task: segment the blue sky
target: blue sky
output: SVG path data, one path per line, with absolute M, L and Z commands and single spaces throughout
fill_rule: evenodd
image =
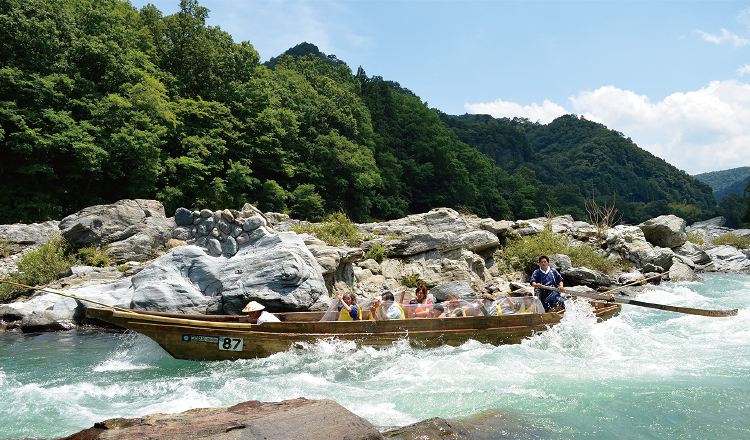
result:
M 546 123 L 563 114 L 575 113 L 619 131 L 642 147 L 690 174 L 750 166 L 750 1 L 572 1 L 360 0 L 341 1 L 331 0 L 204 0 L 199 3 L 211 10 L 208 24 L 226 30 L 236 42 L 249 41 L 265 61 L 304 41 L 317 45 L 325 54 L 335 54 L 355 71 L 361 65 L 369 76 L 379 75 L 412 90 L 432 107 L 450 114 L 485 113 L 498 117 L 519 116 Z M 130 1 L 137 9 L 151 2 L 166 15 L 178 11 L 179 0 Z

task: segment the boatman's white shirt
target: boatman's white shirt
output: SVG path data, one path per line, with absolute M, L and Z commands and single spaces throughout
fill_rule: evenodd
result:
M 265 322 L 280 322 L 280 320 L 274 315 L 268 312 L 264 311 L 262 311 L 260 316 L 259 316 L 257 320 L 257 324 L 261 324 Z

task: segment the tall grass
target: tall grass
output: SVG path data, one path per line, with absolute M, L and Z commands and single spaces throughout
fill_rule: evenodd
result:
M 355 224 L 343 213 L 335 213 L 330 215 L 321 223 L 301 223 L 293 226 L 289 229 L 297 233 L 306 233 L 313 235 L 327 244 L 333 246 L 339 246 L 346 245 L 352 247 L 358 246 L 360 242 L 365 239 L 359 232 Z
M 715 238 L 711 242 L 715 245 L 722 245 L 726 244 L 734 246 L 740 249 L 746 249 L 750 248 L 750 236 L 738 236 L 732 233 L 728 233 Z
M 597 252 L 592 245 L 584 243 L 571 244 L 567 237 L 552 232 L 547 225 L 543 231 L 535 235 L 510 240 L 498 252 L 496 256 L 501 258 L 507 267 L 527 273 L 531 272 L 538 267 L 538 258 L 542 255 L 563 254 L 569 257 L 574 267 L 585 267 L 607 273 L 616 268 L 625 268 L 629 265 L 620 259 L 612 260 Z

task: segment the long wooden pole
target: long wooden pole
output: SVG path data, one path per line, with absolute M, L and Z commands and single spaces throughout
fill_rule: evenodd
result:
M 133 312 L 133 310 L 118 307 L 102 303 L 73 295 L 63 293 L 52 290 L 48 290 L 44 288 L 35 287 L 14 282 L 5 280 L 0 280 L 0 283 L 3 283 L 13 285 L 19 287 L 31 289 L 48 293 L 50 293 L 74 299 L 87 302 L 108 308 L 110 308 L 121 311 L 129 312 Z
M 606 295 L 584 292 L 573 292 L 569 290 L 562 292 L 557 288 L 546 286 L 541 286 L 541 288 L 574 296 L 584 297 L 608 302 L 612 302 L 624 304 L 629 304 L 644 307 L 670 311 L 679 313 L 715 317 L 719 317 L 736 316 L 738 313 L 738 309 L 726 310 L 711 310 L 672 306 L 659 304 L 649 303 L 635 300 L 628 297 L 610 295 Z
M 627 287 L 647 281 L 667 274 L 677 269 L 672 269 L 672 270 L 659 274 L 630 283 L 608 291 L 601 293 L 604 295 L 611 294 L 611 293 L 621 289 Z

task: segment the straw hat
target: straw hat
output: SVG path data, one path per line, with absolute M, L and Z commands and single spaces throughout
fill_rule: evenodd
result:
M 265 307 L 261 304 L 255 301 L 250 301 L 241 312 L 246 313 L 257 311 L 262 311 Z

